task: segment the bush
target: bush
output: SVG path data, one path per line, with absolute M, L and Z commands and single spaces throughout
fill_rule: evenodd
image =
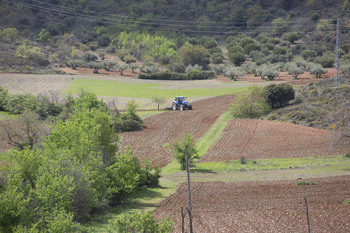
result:
M 314 62 L 320 64 L 325 68 L 330 68 L 334 67 L 335 56 L 333 54 L 329 54 L 327 53 L 325 54 L 324 54 L 320 57 L 316 57 L 314 60 Z
M 243 63 L 245 62 L 245 55 L 243 53 L 237 52 L 235 53 L 229 53 L 228 56 L 230 61 L 237 66 L 239 66 Z
M 0 87 L 0 111 L 4 111 L 6 109 L 7 103 L 7 102 L 9 98 L 8 90 L 4 88 L 1 85 Z
M 141 68 L 141 72 L 143 72 L 149 74 L 156 73 L 159 69 L 159 67 L 153 64 L 149 63 L 144 63 L 142 67 Z
M 194 66 L 190 65 L 187 66 L 185 72 L 188 73 L 193 70 L 202 70 L 203 69 L 202 66 L 200 66 L 196 64 Z
M 159 222 L 154 218 L 152 212 L 148 211 L 143 213 L 137 213 L 123 214 L 117 217 L 114 222 L 111 228 L 111 232 L 123 233 L 128 232 L 141 232 L 164 233 L 169 233 L 174 231 L 174 224 L 169 217 Z
M 176 141 L 174 143 L 174 157 L 180 165 L 181 166 L 181 170 L 185 170 L 186 168 L 186 151 L 187 149 L 188 163 L 189 166 L 193 165 L 193 160 L 199 158 L 199 157 L 193 137 L 188 134 L 185 134 L 181 141 L 182 142 Z
M 310 49 L 306 49 L 302 51 L 301 54 L 304 59 L 305 60 L 309 60 L 310 62 L 310 58 L 312 61 L 317 55 L 318 54 L 314 51 Z
M 270 104 L 272 108 L 279 108 L 285 106 L 289 101 L 294 99 L 295 97 L 295 92 L 291 85 L 283 83 L 281 84 L 273 84 L 269 85 L 264 88 L 267 94 L 267 103 L 269 103 Z
M 133 56 L 128 54 L 124 56 L 122 60 L 128 64 L 133 63 L 137 62 L 136 61 L 136 58 Z
M 261 87 L 255 86 L 250 86 L 249 89 L 249 93 L 244 93 L 246 94 L 240 93 L 231 105 L 230 111 L 233 116 L 237 118 L 257 118 L 266 114 L 270 111 L 271 107 L 270 106 L 267 102 L 267 94 L 265 90 Z
M 212 62 L 214 64 L 219 64 L 223 63 L 224 56 L 220 53 L 216 53 L 212 54 L 212 58 L 211 56 Z
M 185 73 L 186 67 L 181 63 L 173 63 L 172 65 L 171 63 L 170 69 L 172 72 L 179 73 Z

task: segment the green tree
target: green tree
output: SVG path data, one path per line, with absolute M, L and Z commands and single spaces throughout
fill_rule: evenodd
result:
M 263 88 L 266 90 L 267 94 L 267 103 L 269 103 L 270 104 L 272 108 L 279 108 L 285 106 L 289 101 L 294 99 L 295 97 L 295 92 L 291 85 L 283 83 L 279 84 L 272 84 L 265 87 Z
M 162 96 L 155 95 L 157 96 L 152 96 L 152 102 L 156 104 L 157 104 L 157 110 L 159 110 L 159 106 L 165 103 L 166 101 L 166 97 Z
M 208 51 L 202 46 L 201 45 L 185 44 L 180 49 L 178 55 L 179 61 L 181 61 L 185 66 L 198 64 L 199 65 L 204 67 L 205 68 L 209 63 L 209 58 L 210 56 Z
M 274 19 L 271 24 L 273 27 L 273 32 L 278 35 L 279 35 L 279 36 L 288 31 L 288 23 L 284 18 L 280 17 L 275 19 Z
M 37 40 L 41 42 L 46 43 L 50 42 L 51 36 L 51 35 L 50 31 L 46 30 L 47 29 L 42 29 L 39 34 L 37 38 Z
M 283 38 L 288 41 L 294 44 L 296 40 L 299 40 L 301 38 L 299 34 L 300 33 L 294 32 L 290 32 L 292 33 L 287 33 L 283 34 Z
M 228 56 L 230 61 L 237 66 L 239 66 L 246 61 L 244 60 L 246 59 L 244 54 L 239 52 L 235 52 L 237 53 L 229 53 Z
M 230 111 L 233 116 L 237 118 L 257 118 L 266 114 L 270 112 L 271 111 L 271 107 L 270 106 L 267 102 L 267 94 L 263 87 L 254 86 L 250 86 L 249 88 L 249 92 L 247 93 L 243 93 L 238 95 L 232 104 L 231 103 Z
M 42 57 L 43 55 L 40 48 L 38 47 L 34 47 L 30 41 L 28 40 L 24 40 L 20 46 L 16 49 L 16 56 L 21 57 L 25 59 L 31 59 L 39 57 Z
M 288 73 L 289 74 L 291 75 L 295 78 L 293 79 L 297 79 L 297 77 L 305 72 L 304 68 L 294 63 L 291 64 L 290 63 L 287 69 Z
M 2 111 L 6 110 L 7 102 L 9 97 L 8 90 L 4 88 L 1 85 L 0 88 L 0 111 Z
M 237 81 L 237 78 L 241 76 L 243 76 L 243 72 L 239 68 L 235 67 L 227 67 L 224 72 L 225 76 L 229 77 L 235 81 Z
M 186 169 L 186 148 L 187 150 L 188 160 L 189 166 L 193 165 L 193 160 L 199 158 L 198 151 L 195 144 L 194 140 L 192 136 L 188 134 L 185 134 L 181 141 L 175 141 L 174 144 L 174 158 L 177 160 L 181 167 L 181 171 Z
M 117 63 L 116 67 L 115 65 L 116 70 L 118 70 L 119 71 L 122 76 L 123 74 L 123 73 L 127 68 L 128 70 L 129 65 L 128 67 L 128 64 L 124 63 Z

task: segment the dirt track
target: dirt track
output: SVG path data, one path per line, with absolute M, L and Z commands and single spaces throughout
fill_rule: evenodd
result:
M 291 124 L 258 120 L 232 120 L 230 124 L 226 127 L 222 136 L 216 144 L 210 149 L 206 155 L 201 158 L 199 162 L 211 162 L 240 159 L 240 157 L 244 157 L 248 159 L 277 158 L 286 158 L 303 157 L 318 156 L 337 155 L 350 153 L 350 139 L 338 134 L 323 130 Z
M 317 184 L 313 185 L 297 185 L 300 180 L 280 181 L 242 182 L 231 182 L 227 183 L 221 182 L 191 183 L 191 187 L 192 193 L 193 217 L 194 232 L 307 232 L 307 226 L 304 196 L 307 197 L 309 208 L 310 223 L 312 232 L 350 232 L 350 224 L 349 220 L 350 212 L 350 205 L 340 203 L 350 198 L 350 176 L 333 177 L 312 179 Z M 188 207 L 188 196 L 186 183 L 179 186 L 175 193 L 162 202 L 154 212 L 155 216 L 159 218 L 164 218 L 169 215 L 175 223 L 175 232 L 181 232 L 181 218 L 180 207 Z M 186 216 L 185 223 L 185 231 L 189 233 L 188 216 Z
M 135 155 L 136 155 L 142 158 L 154 159 L 154 163 L 160 166 L 164 166 L 173 160 L 172 155 L 172 145 L 174 141 L 182 138 L 187 133 L 191 134 L 196 139 L 200 138 L 222 114 L 224 111 L 228 110 L 230 104 L 233 100 L 234 96 L 220 96 L 218 97 L 210 98 L 193 103 L 193 110 L 179 111 L 170 111 L 146 119 L 145 122 L 146 129 L 138 132 L 132 132 L 119 134 L 122 138 L 120 145 L 121 148 L 125 148 L 129 144 Z

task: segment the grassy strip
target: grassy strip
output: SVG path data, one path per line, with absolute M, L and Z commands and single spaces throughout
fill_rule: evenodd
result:
M 12 114 L 14 113 L 4 111 L 0 111 L 0 120 L 5 119 L 17 119 L 19 115 L 17 114 Z
M 350 160 L 348 157 L 341 155 L 337 156 L 312 157 L 302 158 L 285 158 L 271 159 L 249 160 L 245 160 L 246 164 L 242 164 L 240 160 L 218 162 L 196 163 L 194 167 L 190 168 L 192 173 L 211 173 L 234 172 L 261 171 L 265 170 L 274 171 L 272 170 L 295 169 L 313 168 L 320 167 L 327 167 L 331 166 L 340 168 L 343 167 L 345 168 L 350 166 Z M 177 165 L 172 163 L 169 165 L 169 169 L 165 169 L 163 170 L 169 172 L 168 174 L 176 172 L 181 172 L 180 166 L 174 166 Z
M 137 83 L 133 83 L 117 81 L 105 80 L 81 79 L 75 79 L 77 80 L 72 80 L 71 84 L 63 93 L 79 93 L 83 89 L 93 91 L 96 95 L 101 96 L 129 97 L 138 98 L 150 98 L 156 95 L 161 96 L 168 98 L 172 98 L 175 96 L 181 95 L 189 97 L 198 97 L 217 96 L 236 93 L 247 89 L 247 87 L 231 87 L 209 88 L 185 89 L 163 89 L 163 85 L 159 84 Z
M 157 110 L 155 111 L 137 111 L 137 115 L 138 115 L 143 119 L 145 119 L 152 116 L 160 114 L 167 111 L 162 110 Z
M 214 123 L 211 127 L 199 140 L 196 144 L 198 151 L 200 157 L 207 153 L 208 149 L 215 144 L 222 134 L 223 130 L 225 129 L 228 124 L 228 121 L 232 119 L 232 114 L 228 111 L 227 111 L 216 121 Z

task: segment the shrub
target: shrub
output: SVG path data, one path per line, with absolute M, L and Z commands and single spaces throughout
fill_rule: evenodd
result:
M 185 170 L 186 168 L 186 151 L 187 149 L 188 163 L 189 166 L 193 165 L 193 160 L 199 158 L 199 157 L 193 137 L 188 134 L 185 134 L 181 141 L 175 141 L 174 144 L 174 157 L 180 165 L 181 166 L 181 170 Z
M 92 62 L 97 61 L 98 57 L 95 55 L 90 53 L 86 53 L 83 55 L 83 59 L 87 62 Z
M 225 67 L 225 65 L 223 64 L 217 64 L 212 67 L 212 72 L 213 70 L 215 74 L 220 74 L 224 73 Z
M 172 72 L 181 73 L 185 73 L 186 67 L 181 63 L 173 63 L 172 65 L 171 63 L 170 69 Z
M 224 56 L 220 53 L 216 53 L 212 54 L 212 58 L 211 56 L 212 62 L 214 64 L 219 64 L 223 63 Z
M 128 64 L 136 62 L 136 58 L 133 56 L 129 54 L 128 54 L 124 56 L 122 60 Z
M 230 61 L 237 66 L 239 66 L 243 63 L 245 62 L 245 55 L 243 53 L 237 52 L 235 53 L 229 53 L 228 56 Z
M 302 51 L 301 54 L 304 59 L 304 60 L 308 60 L 312 59 L 313 60 L 317 55 L 318 54 L 314 51 L 310 49 L 306 49 Z
M 7 102 L 9 98 L 8 90 L 4 88 L 1 85 L 0 87 L 0 111 L 4 111 L 6 109 L 7 103 Z
M 231 106 L 230 110 L 232 115 L 237 118 L 256 118 L 264 115 L 270 112 L 270 106 L 267 102 L 267 94 L 265 90 L 261 87 L 255 86 L 251 86 L 249 87 L 249 91 L 250 92 L 242 94 L 244 93 L 239 94 L 231 105 Z
M 143 72 L 149 74 L 157 72 L 159 69 L 159 67 L 151 63 L 145 63 L 141 68 L 141 72 Z
M 113 225 L 110 230 L 113 232 L 121 233 L 128 232 L 142 232 L 165 233 L 169 233 L 174 231 L 174 224 L 169 217 L 159 222 L 154 218 L 152 212 L 148 211 L 143 213 L 132 213 L 126 214 L 124 213 L 116 218 L 113 223 Z
M 289 101 L 294 99 L 295 97 L 295 92 L 291 85 L 283 83 L 281 84 L 273 84 L 269 85 L 264 88 L 267 94 L 267 103 L 269 103 L 270 104 L 272 108 L 279 108 L 285 106 Z
M 139 77 L 141 79 L 162 80 L 197 80 L 210 79 L 214 78 L 214 73 L 209 71 L 193 70 L 185 74 L 180 73 L 164 72 L 158 72 L 151 74 L 140 74 Z
M 332 54 L 324 53 L 326 54 L 324 54 L 320 57 L 316 57 L 314 60 L 315 63 L 319 63 L 320 64 L 325 68 L 330 68 L 334 67 L 335 56 Z
M 200 66 L 196 64 L 194 66 L 190 65 L 187 66 L 185 72 L 188 73 L 193 70 L 202 70 L 203 69 L 202 66 Z

